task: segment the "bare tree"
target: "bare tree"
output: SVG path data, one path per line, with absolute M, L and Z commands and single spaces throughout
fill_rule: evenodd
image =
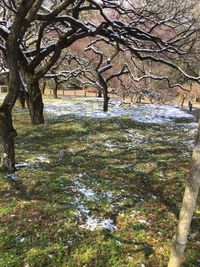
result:
M 167 267 L 180 267 L 183 261 L 183 258 L 188 236 L 193 215 L 199 191 L 200 181 L 200 123 L 199 125 L 195 145 L 195 147 L 193 151 L 191 168 L 190 177 L 187 182 L 180 212 L 178 224 L 174 243 L 172 249 L 169 262 Z

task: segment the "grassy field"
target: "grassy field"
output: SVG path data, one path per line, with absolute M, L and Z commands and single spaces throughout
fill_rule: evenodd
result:
M 163 267 L 167 265 L 170 247 L 175 231 L 178 213 L 183 194 L 185 181 L 189 177 L 189 173 L 193 136 L 186 122 L 178 120 L 178 123 L 161 125 L 135 122 L 127 117 L 105 119 L 67 115 L 58 117 L 47 117 L 46 124 L 38 127 L 31 126 L 27 112 L 17 110 L 14 114 L 14 123 L 18 132 L 16 140 L 16 154 L 18 170 L 15 177 L 7 178 L 1 173 L 0 182 L 0 267 L 74 267 L 78 266 L 97 267 Z M 200 237 L 199 233 L 200 217 L 200 207 L 198 203 L 192 224 L 192 228 L 187 249 L 184 267 L 200 267 Z

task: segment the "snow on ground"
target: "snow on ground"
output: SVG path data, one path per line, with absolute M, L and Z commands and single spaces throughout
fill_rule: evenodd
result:
M 184 110 L 177 106 L 166 105 L 150 104 L 140 104 L 134 103 L 131 107 L 126 107 L 121 105 L 121 101 L 114 99 L 110 100 L 109 112 L 102 112 L 102 99 L 96 98 L 74 98 L 66 99 L 68 98 L 63 98 L 58 101 L 52 99 L 47 101 L 45 108 L 46 113 L 50 115 L 54 115 L 58 116 L 70 114 L 72 115 L 88 117 L 99 118 L 109 118 L 123 116 L 127 116 L 138 122 L 155 123 L 161 124 L 173 122 L 174 119 L 184 119 L 193 120 L 193 115 L 184 112 Z
M 114 231 L 116 228 L 112 219 L 106 218 L 106 219 L 99 216 L 92 215 L 92 211 L 86 206 L 85 202 L 90 201 L 95 201 L 93 202 L 99 201 L 99 197 L 89 186 L 84 184 L 88 179 L 92 179 L 85 173 L 79 173 L 74 179 L 74 185 L 70 188 L 76 193 L 75 200 L 75 206 L 77 210 L 76 214 L 78 219 L 80 222 L 80 227 L 83 228 L 93 231 L 100 228 L 106 229 L 112 231 Z M 101 191 L 101 198 L 102 196 L 106 198 L 108 202 L 112 202 L 112 192 L 106 192 L 102 190 Z M 91 185 L 93 183 L 98 183 L 95 181 L 91 181 Z
M 121 100 L 115 99 L 110 99 L 109 109 L 106 113 L 102 111 L 103 99 L 99 98 L 68 98 L 64 97 L 57 99 L 45 99 L 45 111 L 48 115 L 52 116 L 73 115 L 86 117 L 101 118 L 109 118 L 116 117 L 127 116 L 138 122 L 155 123 L 161 124 L 173 122 L 174 119 L 180 119 L 184 118 L 189 120 L 193 120 L 193 115 L 185 113 L 184 110 L 177 106 L 168 105 L 148 104 L 141 104 L 133 103 L 130 107 L 123 106 Z M 0 104 L 5 97 L 5 93 L 0 93 Z
M 43 155 L 41 155 L 31 159 L 29 159 L 25 162 L 22 162 L 15 165 L 17 169 L 24 168 L 38 168 L 39 166 L 39 164 L 44 163 L 49 164 L 50 162 L 50 160 L 49 160 L 47 155 L 45 154 Z
M 106 229 L 112 231 L 114 231 L 116 227 L 114 226 L 113 222 L 114 221 L 110 219 L 106 219 L 102 220 L 101 218 L 92 216 L 88 216 L 86 221 L 85 224 L 82 224 L 81 227 L 92 231 L 96 230 L 97 228 L 101 228 Z

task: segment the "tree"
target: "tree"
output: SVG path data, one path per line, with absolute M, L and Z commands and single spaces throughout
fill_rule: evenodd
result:
M 198 130 L 195 145 L 195 147 L 193 151 L 190 176 L 188 180 L 186 185 L 182 203 L 176 233 L 175 240 L 172 249 L 169 262 L 167 267 L 180 267 L 183 261 L 183 258 L 188 236 L 193 215 L 199 191 L 200 181 L 200 127 L 199 123 Z
M 91 42 L 86 49 L 87 51 L 91 51 L 98 57 L 97 64 L 95 68 L 95 71 L 96 75 L 88 76 L 84 71 L 85 76 L 92 84 L 97 86 L 99 90 L 103 93 L 103 100 L 104 98 L 103 107 L 103 111 L 106 112 L 108 111 L 109 96 L 108 95 L 108 85 L 110 81 L 123 75 L 129 73 L 129 71 L 126 65 L 122 66 L 121 70 L 110 74 L 107 72 L 113 68 L 112 60 L 116 57 L 119 52 L 119 51 L 118 47 L 117 49 L 108 59 L 107 57 L 105 62 L 104 58 L 104 54 L 92 45 L 95 42 Z
M 27 14 L 30 10 L 30 8 L 34 1 L 22 1 L 21 5 L 19 6 L 18 13 L 16 13 L 15 20 L 10 31 L 9 36 L 6 31 L 3 31 L 3 34 L 6 40 L 6 50 L 4 47 L 2 51 L 9 51 L 12 53 L 7 53 L 6 57 L 6 61 L 8 65 L 9 73 L 9 90 L 7 95 L 0 109 L 0 131 L 2 152 L 1 157 L 1 166 L 11 173 L 15 170 L 15 160 L 14 139 L 16 132 L 13 127 L 12 120 L 12 109 L 17 99 L 21 84 L 19 69 L 19 63 L 18 59 L 19 53 L 14 52 L 20 50 L 20 42 L 28 26 L 25 22 Z M 36 14 L 34 9 L 30 14 L 30 18 Z M 21 27 L 22 22 L 24 22 L 24 27 Z

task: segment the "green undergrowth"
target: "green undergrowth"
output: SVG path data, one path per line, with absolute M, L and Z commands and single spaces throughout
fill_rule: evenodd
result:
M 186 144 L 192 138 L 185 128 L 188 124 L 160 125 L 137 123 L 127 118 L 104 119 L 84 118 L 72 116 L 66 116 L 52 119 L 47 118 L 45 125 L 34 127 L 30 125 L 27 113 L 17 111 L 14 115 L 14 123 L 18 133 L 16 140 L 16 158 L 19 165 L 16 175 L 18 180 L 6 179 L 1 173 L 0 182 L 0 217 L 1 221 L 0 236 L 0 267 L 7 267 L 74 267 L 79 266 L 98 267 L 121 267 L 125 266 L 138 267 L 163 267 L 167 265 L 170 247 L 174 234 L 185 182 L 189 177 L 189 171 L 192 148 Z M 200 246 L 199 230 L 200 208 L 198 204 L 194 217 L 185 260 L 184 267 L 198 266 Z M 102 220 L 111 220 L 115 227 L 111 230 L 98 227 L 93 230 L 87 229 L 86 224 L 88 216 Z

